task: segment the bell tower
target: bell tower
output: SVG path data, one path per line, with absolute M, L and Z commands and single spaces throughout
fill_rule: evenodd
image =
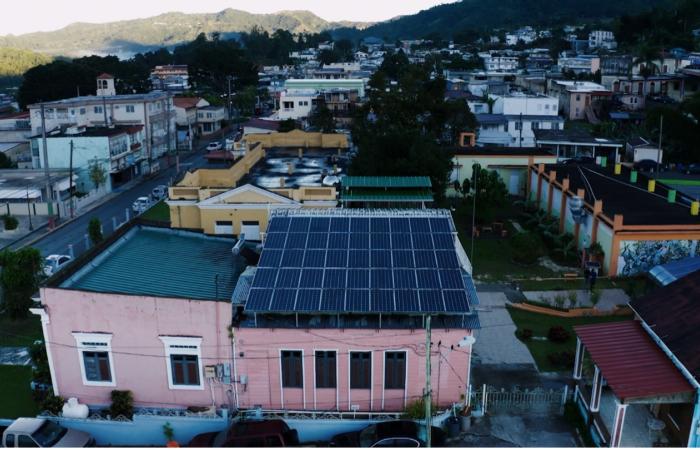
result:
M 114 78 L 111 74 L 105 73 L 101 73 L 97 78 L 97 83 L 96 96 L 111 96 L 116 95 L 115 82 Z

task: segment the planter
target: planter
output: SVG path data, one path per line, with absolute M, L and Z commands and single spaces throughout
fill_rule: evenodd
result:
M 471 427 L 472 420 L 471 416 L 460 416 L 461 430 L 463 432 L 469 431 Z
M 448 418 L 445 422 L 447 429 L 447 433 L 449 438 L 454 438 L 458 436 L 460 432 L 460 428 L 461 424 L 459 419 L 455 416 Z

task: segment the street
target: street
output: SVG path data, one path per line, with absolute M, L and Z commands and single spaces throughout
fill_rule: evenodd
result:
M 39 249 L 43 256 L 54 254 L 69 254 L 69 245 L 73 245 L 74 256 L 77 256 L 87 249 L 85 236 L 87 231 L 89 221 L 95 217 L 99 218 L 103 226 L 103 235 L 106 237 L 114 231 L 114 223 L 120 224 L 126 220 L 126 210 L 129 209 L 129 218 L 132 218 L 134 214 L 131 208 L 133 201 L 140 196 L 150 196 L 152 189 L 159 185 L 169 185 L 172 179 L 177 175 L 174 157 L 172 160 L 172 166 L 167 168 L 167 158 L 161 158 L 161 170 L 154 177 L 145 179 L 121 192 L 118 188 L 114 191 L 117 195 L 94 209 L 79 216 L 66 225 L 60 226 L 37 241 L 31 244 L 32 247 Z M 200 143 L 200 149 L 180 159 L 180 172 L 204 166 L 208 163 L 204 158 L 204 149 L 209 141 Z M 36 238 L 36 234 L 30 235 L 10 247 L 15 249 L 25 246 Z

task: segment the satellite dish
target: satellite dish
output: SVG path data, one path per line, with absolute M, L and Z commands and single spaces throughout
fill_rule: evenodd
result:
M 476 341 L 476 339 L 472 336 L 466 336 L 461 340 L 459 341 L 458 345 L 460 348 L 472 346 Z

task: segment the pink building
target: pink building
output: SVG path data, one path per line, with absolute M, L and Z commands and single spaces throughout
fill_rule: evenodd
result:
M 472 329 L 478 328 L 478 319 L 471 306 L 478 300 L 469 274 L 471 267 L 457 239 L 449 213 L 437 210 L 392 212 L 343 209 L 272 215 L 259 263 L 244 270 L 247 261 L 231 252 L 234 241 L 186 232 L 138 226 L 124 231 L 96 250 L 89 261 L 66 268 L 41 291 L 42 308 L 33 310 L 42 320 L 55 393 L 92 405 L 107 405 L 111 390 L 132 390 L 136 405 L 163 407 L 206 406 L 325 411 L 399 411 L 422 396 L 426 382 L 426 317 L 431 316 L 431 378 L 433 401 L 444 407 L 462 401 L 469 383 Z

